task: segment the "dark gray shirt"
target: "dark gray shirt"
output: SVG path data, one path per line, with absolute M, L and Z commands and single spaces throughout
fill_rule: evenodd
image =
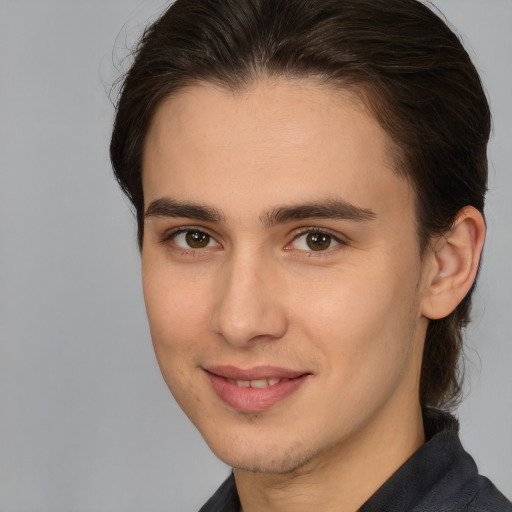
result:
M 447 413 L 432 409 L 424 409 L 424 422 L 426 443 L 418 449 L 364 505 L 360 508 L 359 512 L 512 512 L 512 503 L 500 493 L 488 479 L 478 474 L 477 466 L 471 456 L 463 449 L 458 436 L 459 425 L 456 419 Z M 240 504 L 233 475 L 231 475 L 201 509 L 200 512 L 239 512 Z

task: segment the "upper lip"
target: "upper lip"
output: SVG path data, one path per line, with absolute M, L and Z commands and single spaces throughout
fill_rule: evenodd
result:
M 229 379 L 249 381 L 253 380 L 274 379 L 293 379 L 309 373 L 307 372 L 290 369 L 271 366 L 256 366 L 248 369 L 244 369 L 229 365 L 219 365 L 205 368 L 205 370 L 215 375 Z

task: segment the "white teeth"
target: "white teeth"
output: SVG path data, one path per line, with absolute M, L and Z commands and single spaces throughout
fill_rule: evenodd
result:
M 269 386 L 273 386 L 277 384 L 282 380 L 290 380 L 288 379 L 271 378 L 273 379 L 263 379 L 247 381 L 248 380 L 241 380 L 227 379 L 229 383 L 235 384 L 239 387 L 243 387 L 248 388 L 246 387 L 259 388 L 264 388 Z
M 254 388 L 263 388 L 268 387 L 269 384 L 267 380 L 263 379 L 259 380 L 251 380 L 250 383 L 251 387 Z

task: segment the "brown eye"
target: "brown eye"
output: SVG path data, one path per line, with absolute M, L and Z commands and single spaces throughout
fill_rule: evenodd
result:
M 211 237 L 207 234 L 203 232 L 199 231 L 187 231 L 185 234 L 185 239 L 186 243 L 190 248 L 199 249 L 207 247 L 209 245 Z
M 329 233 L 315 229 L 312 229 L 297 236 L 293 241 L 292 245 L 286 248 L 288 249 L 293 248 L 302 251 L 311 253 L 312 252 L 321 252 L 329 250 L 344 243 L 341 239 Z
M 331 245 L 332 241 L 332 237 L 324 233 L 309 233 L 306 238 L 306 243 L 309 249 L 316 251 L 320 251 L 328 249 Z

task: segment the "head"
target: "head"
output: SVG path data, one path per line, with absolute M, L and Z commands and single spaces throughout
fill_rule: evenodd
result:
M 372 119 L 386 137 L 386 151 L 393 174 L 412 190 L 412 213 L 419 261 L 432 250 L 433 244 L 452 228 L 463 208 L 471 206 L 483 215 L 487 176 L 486 147 L 490 129 L 490 113 L 478 74 L 457 37 L 438 16 L 416 0 L 178 0 L 144 34 L 135 53 L 134 63 L 124 78 L 118 104 L 111 144 L 111 158 L 117 179 L 134 206 L 137 220 L 139 246 L 143 247 L 147 203 L 143 183 L 147 137 L 156 116 L 166 103 L 207 86 L 241 98 L 260 84 L 301 84 L 334 94 L 338 91 Z M 447 406 L 459 397 L 461 386 L 458 363 L 462 346 L 462 331 L 468 320 L 472 287 L 456 307 L 444 317 L 427 319 L 418 398 L 422 405 Z

